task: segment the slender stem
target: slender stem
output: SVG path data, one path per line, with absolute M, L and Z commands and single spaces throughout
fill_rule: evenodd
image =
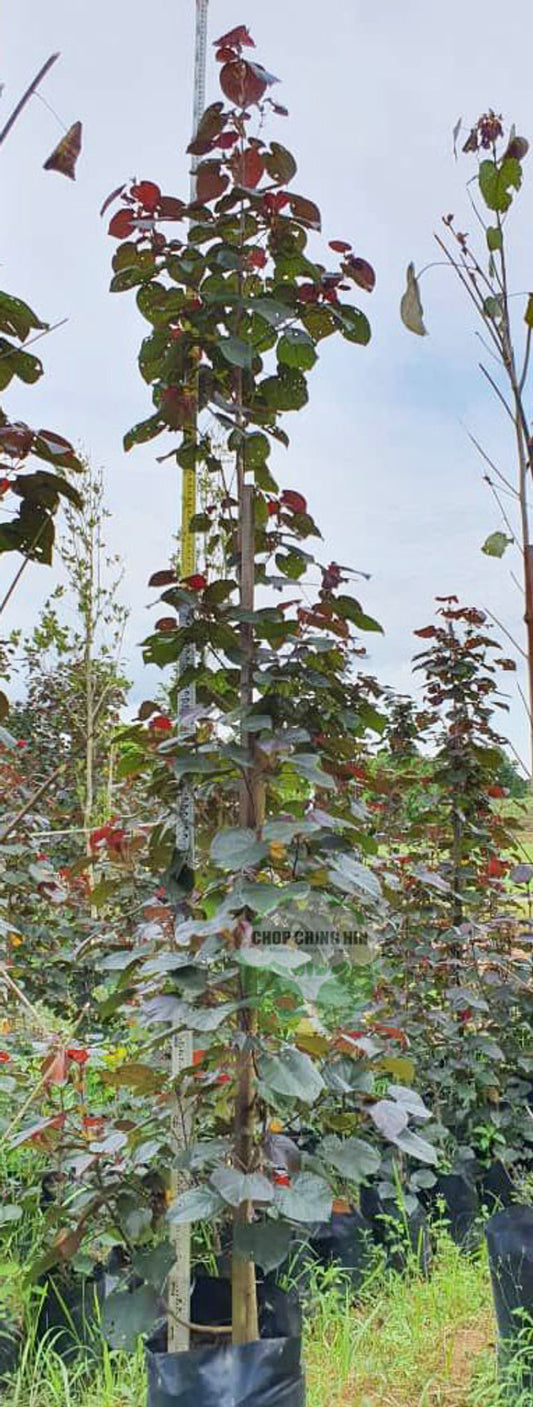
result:
M 29 100 L 43 79 L 60 56 L 60 53 L 54 53 L 48 59 L 39 71 L 13 110 L 4 127 L 0 132 L 0 145 L 4 142 L 6 138 Z

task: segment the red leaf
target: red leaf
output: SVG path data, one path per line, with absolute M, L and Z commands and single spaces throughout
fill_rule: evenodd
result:
M 307 513 L 307 502 L 304 496 L 295 491 L 288 490 L 284 490 L 281 495 L 281 500 L 282 504 L 290 509 L 294 513 Z
M 351 248 L 350 244 L 344 241 L 338 240 L 329 241 L 329 247 L 336 252 L 344 253 L 345 252 L 350 252 Z
M 177 627 L 177 623 L 174 617 L 162 617 L 155 623 L 155 629 L 159 631 L 166 632 L 174 631 Z
M 108 234 L 112 237 L 123 239 L 127 239 L 134 230 L 135 222 L 133 212 L 128 208 L 121 208 L 111 219 L 108 229 Z
M 33 433 L 28 426 L 23 423 L 9 423 L 0 427 L 0 447 L 7 454 L 17 458 L 23 458 L 29 453 L 33 439 Z
M 220 37 L 217 41 L 214 41 L 216 48 L 225 45 L 238 45 L 255 47 L 255 44 L 251 36 L 247 27 L 243 24 L 241 24 Z
M 171 732 L 173 728 L 172 721 L 167 717 L 163 715 L 159 715 L 151 720 L 149 724 L 149 728 L 160 732 Z
M 143 207 L 147 211 L 152 214 L 160 203 L 161 197 L 161 191 L 158 185 L 150 181 L 143 181 L 131 187 L 131 194 Z
M 268 516 L 273 516 L 279 513 L 280 509 L 280 504 L 278 500 L 269 500 L 267 506 Z
M 428 638 L 432 638 L 436 636 L 437 632 L 435 626 L 427 626 L 427 627 L 420 629 L 414 631 L 413 633 L 417 636 L 424 639 Z
M 52 457 L 59 462 L 71 459 L 74 454 L 73 448 L 69 441 L 68 441 L 58 434 L 41 428 L 36 433 L 36 442 L 34 446 L 35 453 L 40 451 L 44 447 L 47 453 Z M 62 467 L 69 467 L 67 463 Z
M 185 203 L 181 200 L 177 198 L 169 196 L 162 196 L 160 200 L 158 214 L 158 219 L 178 220 L 182 218 L 185 207 Z
M 247 263 L 249 268 L 264 268 L 267 262 L 267 254 L 262 248 L 254 248 L 249 251 L 247 258 Z
M 487 868 L 487 874 L 492 878 L 501 878 L 506 874 L 507 865 L 496 856 L 491 855 L 488 861 Z
M 6 1063 L 10 1060 L 10 1056 L 8 1052 L 4 1051 L 0 1051 L 0 1063 Z
M 364 259 L 350 255 L 345 261 L 344 266 L 353 279 L 355 283 L 366 291 L 371 292 L 375 285 L 375 272 L 371 265 Z
M 71 1048 L 66 1049 L 66 1054 L 71 1061 L 81 1065 L 85 1064 L 89 1058 L 89 1051 L 84 1048 Z
M 223 193 L 228 184 L 228 177 L 221 172 L 220 161 L 203 162 L 198 166 L 196 174 L 195 203 L 205 204 L 218 197 Z
M 123 194 L 126 188 L 125 182 L 122 185 L 114 189 L 104 201 L 99 212 L 101 217 L 105 214 L 106 211 L 116 198 Z
M 315 229 L 320 230 L 321 226 L 321 217 L 320 212 L 315 203 L 303 197 L 296 195 L 290 195 L 290 205 L 293 216 L 302 223 L 306 224 Z
M 81 122 L 77 121 L 70 128 L 66 134 L 57 145 L 51 155 L 44 164 L 44 170 L 53 170 L 74 180 L 76 163 L 81 150 L 82 126 Z
M 155 572 L 149 579 L 148 585 L 155 587 L 164 586 L 172 584 L 176 581 L 176 572 L 172 569 Z
M 223 150 L 232 148 L 238 140 L 238 133 L 234 131 L 228 131 L 220 134 L 220 135 L 214 144 Z
M 245 108 L 260 101 L 266 90 L 268 82 L 268 76 L 263 76 L 257 65 L 253 66 L 245 60 L 239 59 L 225 63 L 220 74 L 220 83 L 225 96 L 238 107 Z
M 264 211 L 268 214 L 276 214 L 284 208 L 289 202 L 289 195 L 285 192 L 281 191 L 275 192 L 270 191 L 264 195 L 262 204 Z
M 46 1087 L 50 1085 L 62 1085 L 66 1083 L 68 1073 L 67 1052 L 61 1047 L 49 1055 L 45 1060 L 41 1068 L 42 1080 L 42 1084 Z
M 227 46 L 223 46 L 216 50 L 215 57 L 218 62 L 225 62 L 236 61 L 238 58 L 238 50 Z
M 169 428 L 175 430 L 183 428 L 192 415 L 195 404 L 194 392 L 175 386 L 166 387 L 161 398 L 161 411 L 165 421 Z
M 193 591 L 203 591 L 207 585 L 207 579 L 204 574 L 195 573 L 186 578 L 183 579 L 183 584 Z
M 231 162 L 231 167 L 236 183 L 249 188 L 255 188 L 263 176 L 265 169 L 264 161 L 260 153 L 255 146 L 250 146 L 243 152 L 236 152 Z
M 0 496 L 3 496 L 8 490 L 10 486 L 10 482 L 8 478 L 2 478 L 0 481 Z

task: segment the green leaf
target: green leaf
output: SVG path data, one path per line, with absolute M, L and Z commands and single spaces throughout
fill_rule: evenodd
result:
M 381 889 L 380 882 L 376 874 L 350 854 L 341 854 L 333 860 L 330 875 L 332 882 L 344 891 L 350 894 L 362 894 L 374 899 L 379 899 L 381 895 Z
M 158 1319 L 162 1317 L 162 1306 L 160 1296 L 152 1285 L 144 1285 L 132 1291 L 121 1291 L 113 1292 L 105 1298 L 102 1312 L 101 1327 L 103 1335 L 112 1348 L 128 1352 L 135 1350 L 139 1336 L 148 1334 Z
M 513 539 L 509 537 L 502 531 L 494 531 L 485 541 L 481 549 L 483 553 L 491 557 L 501 558 L 504 554 L 508 545 L 512 545 Z
M 417 1092 L 404 1086 L 394 1085 L 390 1085 L 387 1092 L 389 1097 L 393 1098 L 396 1102 L 415 1118 L 421 1120 L 425 1120 L 431 1117 L 431 1111 L 425 1106 L 421 1097 Z
M 330 1219 L 332 1208 L 332 1199 L 331 1192 L 325 1180 L 311 1173 L 302 1173 L 293 1179 L 291 1187 L 279 1187 L 276 1192 L 275 1201 L 280 1213 L 290 1220 L 300 1222 L 324 1222 Z
M 125 451 L 129 450 L 136 444 L 144 443 L 156 437 L 165 428 L 160 414 L 155 414 L 144 421 L 140 422 L 133 427 L 125 435 L 123 439 L 123 446 Z
M 503 238 L 501 230 L 497 227 L 489 226 L 486 231 L 487 246 L 490 252 L 493 252 L 501 249 L 503 242 Z
M 189 1189 L 178 1196 L 169 1209 L 167 1216 L 168 1221 L 173 1224 L 183 1224 L 209 1220 L 218 1213 L 224 1207 L 224 1201 L 216 1190 L 207 1185 Z
M 165 1240 L 154 1246 L 136 1251 L 133 1259 L 132 1270 L 160 1291 L 176 1259 L 175 1249 L 170 1242 Z
M 261 943 L 250 947 L 241 948 L 236 956 L 241 964 L 255 969 L 269 971 L 282 975 L 289 974 L 309 963 L 311 954 L 272 943 Z
M 312 785 L 317 787 L 335 790 L 335 782 L 332 776 L 322 768 L 319 758 L 313 754 L 296 753 L 290 759 L 290 765 L 296 772 L 298 776 L 303 778 Z
M 213 840 L 210 849 L 210 857 L 213 863 L 224 869 L 231 870 L 245 869 L 258 863 L 267 855 L 267 846 L 256 839 L 255 832 L 250 829 L 236 827 L 220 831 Z
M 408 266 L 406 274 L 407 283 L 406 290 L 401 300 L 400 309 L 400 317 L 406 328 L 415 334 L 423 336 L 428 334 L 423 321 L 423 309 L 421 301 L 418 282 L 415 272 L 414 264 L 411 262 Z
M 415 1158 L 422 1162 L 429 1164 L 436 1164 L 438 1161 L 438 1155 L 436 1150 L 428 1141 L 409 1129 L 405 1129 L 393 1140 L 399 1149 L 411 1157 Z
M 235 1168 L 228 1165 L 224 1165 L 215 1169 L 211 1175 L 211 1183 L 226 1203 L 234 1207 L 238 1206 L 246 1201 L 271 1202 L 273 1198 L 273 1185 L 262 1173 L 245 1174 Z
M 245 305 L 251 313 L 257 313 L 273 326 L 277 327 L 282 323 L 289 320 L 293 315 L 292 309 L 286 304 L 271 297 L 261 296 L 261 297 L 250 300 Z
M 508 157 L 503 159 L 500 165 L 492 160 L 485 160 L 480 163 L 478 179 L 480 190 L 486 205 L 489 209 L 503 213 L 508 210 L 512 202 L 512 189 L 519 190 L 521 185 L 522 173 L 520 162 L 516 158 Z
M 275 1055 L 264 1054 L 258 1057 L 258 1070 L 260 1079 L 271 1091 L 310 1104 L 314 1103 L 324 1088 L 324 1081 L 308 1054 L 287 1046 L 285 1050 Z
M 6 1225 L 10 1225 L 20 1220 L 23 1214 L 23 1210 L 20 1206 L 13 1204 L 4 1204 L 0 1206 L 0 1227 Z
M 307 332 L 296 328 L 290 328 L 283 334 L 278 343 L 276 352 L 279 364 L 280 363 L 303 370 L 308 370 L 313 367 L 317 359 L 317 355 L 312 338 Z
M 268 407 L 277 411 L 299 410 L 308 402 L 307 382 L 303 374 L 296 368 L 280 365 L 277 375 L 264 378 L 259 384 L 258 390 L 262 399 Z
M 361 345 L 367 345 L 371 337 L 371 329 L 368 319 L 360 310 L 348 305 L 339 305 L 336 310 L 342 334 L 346 340 Z
M 41 321 L 25 302 L 0 290 L 0 329 L 11 336 L 17 336 L 20 341 L 25 341 L 31 329 L 45 329 L 48 325 Z
M 4 338 L 0 336 L 0 389 L 7 387 L 14 376 L 26 383 L 31 384 L 36 382 L 42 374 L 43 370 L 42 364 L 39 359 L 32 355 L 19 349 Z
M 264 162 L 268 173 L 272 180 L 279 184 L 286 185 L 292 180 L 297 171 L 297 164 L 290 151 L 276 141 L 270 143 L 270 151 L 264 154 Z
M 250 344 L 238 337 L 232 335 L 218 340 L 216 345 L 224 357 L 231 365 L 250 370 L 252 366 L 253 350 Z
M 529 328 L 533 328 L 533 294 L 529 294 L 526 310 L 524 316 L 524 320 Z
M 281 1221 L 268 1220 L 264 1222 L 255 1222 L 250 1224 L 236 1223 L 234 1227 L 234 1235 L 233 1244 L 234 1250 L 240 1258 L 253 1262 L 263 1270 L 265 1276 L 284 1262 L 288 1254 L 292 1239 L 292 1231 L 289 1225 Z
M 367 1142 L 354 1136 L 342 1139 L 332 1135 L 324 1138 L 317 1150 L 317 1155 L 322 1158 L 337 1170 L 343 1176 L 353 1181 L 360 1182 L 369 1176 L 373 1176 L 379 1169 L 381 1161 L 381 1155 L 379 1151 Z

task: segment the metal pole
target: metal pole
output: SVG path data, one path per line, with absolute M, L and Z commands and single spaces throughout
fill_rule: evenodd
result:
M 190 1224 L 178 1225 L 173 1228 L 172 1241 L 175 1252 L 175 1262 L 168 1282 L 168 1352 L 181 1352 L 189 1349 L 190 1291 Z M 205 105 L 207 26 L 209 0 L 195 0 L 196 10 L 193 109 L 193 136 L 197 130 Z M 195 535 L 189 531 L 189 524 L 196 507 L 196 474 L 193 468 L 183 470 L 181 508 L 181 540 L 180 544 L 181 576 L 186 577 L 194 573 L 196 562 Z M 191 787 L 183 784 L 176 822 L 176 842 L 178 850 L 186 855 L 190 866 L 194 864 L 194 799 Z M 171 1059 L 172 1079 L 177 1079 L 183 1069 L 191 1066 L 193 1059 L 192 1033 L 184 1032 L 172 1038 Z M 173 1146 L 177 1155 L 189 1143 L 191 1130 L 190 1113 L 176 1098 L 172 1119 Z M 178 733 L 186 728 L 186 717 L 195 706 L 195 688 L 192 682 L 180 691 L 178 697 Z M 185 1176 L 176 1168 L 173 1173 L 171 1190 L 175 1198 L 185 1188 Z M 190 199 L 194 199 L 196 188 L 195 174 L 198 158 L 194 155 L 191 168 Z M 182 669 L 194 666 L 194 649 L 190 646 L 182 660 Z M 176 919 L 175 942 L 180 945 L 180 913 Z M 189 614 L 185 611 L 180 613 L 180 624 L 187 624 Z M 196 415 L 192 427 L 193 435 L 196 429 Z

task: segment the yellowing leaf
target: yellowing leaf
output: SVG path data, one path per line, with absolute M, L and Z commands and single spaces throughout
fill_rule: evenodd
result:
M 414 263 L 409 263 L 407 270 L 407 285 L 400 306 L 400 313 L 401 319 L 407 329 L 418 335 L 428 335 L 423 320 L 423 309 L 420 296 L 418 281 L 415 274 Z
M 393 1076 L 404 1084 L 411 1084 L 415 1075 L 415 1065 L 413 1060 L 405 1056 L 393 1056 L 389 1057 L 385 1057 L 376 1064 L 374 1068 L 385 1072 Z

